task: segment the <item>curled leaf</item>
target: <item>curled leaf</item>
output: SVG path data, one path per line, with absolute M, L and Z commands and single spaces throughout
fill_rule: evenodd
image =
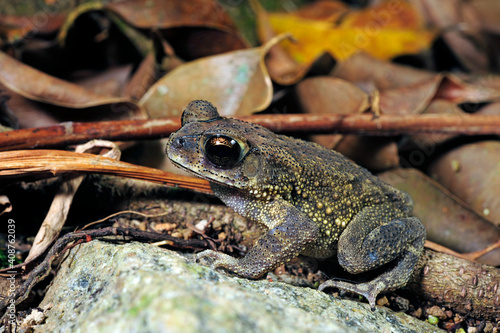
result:
M 264 63 L 264 57 L 270 48 L 287 36 L 279 36 L 260 47 L 230 52 L 223 54 L 199 59 L 179 66 L 162 78 L 149 89 L 139 103 L 144 108 L 151 118 L 180 115 L 188 103 L 195 99 L 205 99 L 217 106 L 222 116 L 235 115 L 247 115 L 264 109 L 270 104 L 272 97 L 272 83 Z

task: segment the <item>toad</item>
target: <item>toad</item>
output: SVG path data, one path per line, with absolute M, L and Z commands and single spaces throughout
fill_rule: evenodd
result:
M 167 155 L 175 165 L 209 181 L 214 194 L 239 214 L 261 225 L 266 231 L 243 258 L 239 259 L 211 250 L 202 251 L 197 258 L 213 258 L 212 267 L 225 269 L 242 277 L 257 278 L 300 254 L 316 258 L 327 258 L 336 255 L 339 263 L 348 273 L 361 274 L 382 267 L 383 271 L 372 280 L 360 283 L 332 280 L 323 283 L 319 288 L 333 287 L 364 296 L 374 310 L 377 294 L 403 287 L 408 281 L 423 249 L 426 232 L 421 222 L 410 214 L 413 207 L 412 199 L 405 193 L 392 187 L 339 153 L 325 148 L 317 144 L 286 136 L 276 134 L 259 125 L 220 116 L 214 106 L 206 101 L 196 100 L 189 104 L 182 114 L 182 127 L 170 136 L 166 149 Z

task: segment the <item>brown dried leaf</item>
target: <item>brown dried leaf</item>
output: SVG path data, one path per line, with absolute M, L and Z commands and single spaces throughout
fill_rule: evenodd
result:
M 404 87 L 432 79 L 436 74 L 434 73 L 388 62 L 376 59 L 366 54 L 361 53 L 355 55 L 343 62 L 338 64 L 333 70 L 331 74 L 336 77 L 344 79 L 363 87 L 367 86 L 370 87 L 374 86 L 381 91 L 388 89 L 395 88 Z M 366 89 L 364 91 L 371 91 Z
M 331 74 L 336 77 L 341 78 L 354 83 L 368 91 L 381 90 L 381 110 L 390 113 L 403 113 L 420 112 L 426 108 L 430 101 L 437 99 L 445 99 L 454 103 L 472 102 L 476 103 L 496 100 L 500 98 L 500 77 L 492 75 L 476 76 L 434 73 L 416 69 L 406 66 L 394 64 L 374 59 L 366 55 L 361 54 L 355 56 L 344 62 L 338 64 Z
M 442 78 L 439 74 L 430 79 L 405 86 L 385 90 L 380 93 L 380 109 L 383 114 L 417 114 L 422 112 L 434 98 L 441 82 Z
M 444 188 L 427 176 L 416 169 L 396 169 L 377 175 L 383 180 L 393 186 L 408 193 L 413 198 L 414 204 L 413 214 L 419 218 L 426 227 L 428 239 L 461 253 L 466 253 L 481 250 L 488 245 L 496 242 L 500 237 L 500 229 L 470 208 Z M 478 259 L 479 262 L 495 266 L 500 264 L 500 249 L 497 249 Z
M 368 95 L 354 85 L 346 81 L 337 78 L 329 77 L 313 77 L 305 80 L 299 83 L 296 87 L 297 98 L 304 112 L 314 114 L 354 114 L 364 112 L 369 106 Z M 337 146 L 338 142 L 342 139 L 342 135 L 312 135 L 310 139 L 319 144 L 331 149 Z
M 224 30 L 230 30 L 235 31 L 235 27 L 231 19 L 224 9 L 216 1 L 210 0 L 193 0 L 189 1 L 179 0 L 162 1 L 154 0 L 126 0 L 107 4 L 105 8 L 114 12 L 119 15 L 126 21 L 138 28 L 164 29 L 178 27 L 191 27 L 198 26 L 209 27 Z
M 461 146 L 444 154 L 432 162 L 428 172 L 440 183 L 483 215 L 498 225 L 500 225 L 500 193 L 497 192 L 500 188 L 500 141 L 482 141 Z
M 315 77 L 304 80 L 296 86 L 296 93 L 303 110 L 308 113 L 356 114 L 365 111 L 369 106 L 368 95 L 352 83 L 341 79 L 326 76 L 324 77 Z
M 135 101 L 139 101 L 140 99 L 155 82 L 155 76 L 156 72 L 154 55 L 150 53 L 146 56 L 145 56 L 141 63 L 129 81 L 124 89 L 123 95 L 130 98 Z
M 451 74 L 447 74 L 444 78 L 436 94 L 436 98 L 443 98 L 458 104 L 460 103 L 469 102 L 476 103 L 496 100 L 500 99 L 500 77 L 491 75 L 484 76 L 468 77 L 464 75 L 461 77 Z
M 427 133 L 423 134 L 419 134 L 413 135 L 409 137 L 410 144 L 407 145 L 411 148 L 405 148 L 407 149 L 423 147 L 428 147 L 434 151 L 436 145 L 440 144 L 451 138 L 457 136 L 453 134 Z M 445 100 L 438 99 L 433 101 L 432 101 L 424 111 L 423 114 L 435 114 L 458 115 L 462 115 L 465 113 L 453 103 Z
M 483 107 L 476 112 L 477 114 L 486 115 L 500 115 L 500 102 L 494 102 L 496 103 L 491 103 Z
M 300 17 L 308 19 L 326 21 L 335 22 L 338 20 L 349 11 L 349 7 L 345 3 L 336 1 L 329 1 L 321 0 L 306 5 L 298 9 L 294 14 Z
M 146 111 L 151 118 L 156 118 L 168 116 L 179 116 L 189 102 L 195 99 L 203 99 L 208 100 L 218 107 L 221 116 L 240 115 L 247 115 L 264 109 L 270 104 L 272 97 L 272 83 L 264 63 L 264 56 L 272 46 L 281 41 L 285 36 L 281 36 L 260 47 L 244 50 L 230 52 L 223 54 L 199 59 L 179 66 L 155 83 L 143 97 L 139 103 Z
M 132 71 L 132 65 L 123 65 L 121 66 L 111 67 L 105 70 L 98 71 L 88 75 L 81 79 L 76 79 L 72 82 L 88 90 L 100 95 L 113 96 L 115 97 L 122 96 L 122 93 Z
M 15 42 L 20 40 L 30 33 L 43 34 L 47 34 L 54 33 L 63 23 L 65 18 L 64 14 L 55 13 L 51 12 L 50 19 L 41 17 L 35 13 L 31 15 L 24 13 L 27 16 L 22 16 L 0 15 L 0 36 L 8 42 L 14 44 Z
M 294 60 L 288 52 L 284 49 L 282 45 L 278 44 L 269 50 L 269 52 L 265 59 L 266 66 L 273 81 L 283 85 L 288 85 L 296 83 L 305 75 L 309 68 L 309 64 L 300 64 Z M 257 33 L 261 42 L 267 42 L 275 38 L 276 34 L 270 24 L 268 14 L 260 4 L 258 0 L 250 0 L 250 4 L 257 16 Z
M 106 8 L 121 17 L 132 26 L 143 29 L 163 30 L 161 32 L 177 51 L 184 59 L 193 59 L 235 50 L 244 49 L 248 47 L 247 43 L 239 34 L 231 18 L 223 7 L 219 5 L 217 1 L 209 0 L 194 0 L 190 1 L 178 0 L 163 1 L 155 0 L 128 0 L 107 4 Z M 173 28 L 187 28 L 181 30 Z M 170 31 L 167 29 L 175 29 Z
M 479 26 L 481 30 L 492 33 L 500 34 L 500 3 L 496 0 L 475 0 L 468 2 L 464 3 L 464 6 L 469 6 L 473 8 L 464 9 L 464 11 L 474 10 L 480 18 L 475 24 Z
M 6 91 L 6 95 L 10 98 L 5 103 L 15 116 L 17 119 L 17 124 L 19 128 L 32 128 L 50 126 L 60 122 L 59 120 L 44 109 L 42 104 L 29 100 L 9 89 L 0 83 L 0 90 Z
M 420 8 L 420 12 L 426 17 L 428 24 L 444 30 L 443 38 L 463 65 L 470 70 L 485 72 L 489 70 L 490 62 L 489 62 L 486 43 L 483 37 L 474 27 L 478 25 L 481 20 L 480 16 L 473 12 L 473 7 L 467 5 L 468 2 L 460 0 L 450 0 L 446 1 L 432 0 L 413 0 L 412 2 Z
M 138 107 L 128 99 L 105 96 L 94 93 L 80 86 L 54 77 L 37 70 L 20 62 L 0 51 L 0 82 L 11 90 L 26 98 L 54 105 L 72 108 L 83 108 L 120 103 L 124 103 L 131 108 Z
M 0 195 L 0 216 L 6 213 L 8 213 L 12 211 L 12 206 L 9 199 L 6 195 Z

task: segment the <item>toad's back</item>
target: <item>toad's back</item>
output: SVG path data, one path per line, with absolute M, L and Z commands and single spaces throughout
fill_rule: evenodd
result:
M 380 224 L 398 217 L 407 217 L 412 211 L 412 200 L 407 194 L 388 185 L 366 170 L 340 154 L 316 144 L 289 137 L 274 134 L 264 128 L 262 139 L 268 141 L 264 149 L 265 153 L 274 156 L 281 156 L 274 170 L 268 182 L 273 185 L 271 193 L 268 187 L 263 184 L 259 191 L 265 192 L 267 187 L 268 195 L 279 194 L 305 214 L 318 225 L 321 235 L 314 245 L 309 247 L 307 254 L 316 257 L 329 257 L 336 249 L 336 243 L 341 233 L 353 218 L 365 207 L 373 207 L 372 217 Z

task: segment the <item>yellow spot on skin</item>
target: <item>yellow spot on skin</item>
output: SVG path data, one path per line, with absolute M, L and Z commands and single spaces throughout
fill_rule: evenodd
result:
M 326 230 L 326 232 L 325 232 L 327 236 L 330 236 L 330 230 Z
M 328 216 L 329 215 L 332 213 L 332 209 L 329 207 L 327 207 L 325 212 Z
M 343 220 L 341 224 L 344 229 L 346 225 L 346 224 L 345 220 L 344 222 Z
M 317 202 L 316 206 L 318 210 L 319 209 L 323 209 L 324 206 L 322 202 Z
M 338 217 L 335 221 L 336 225 L 339 226 L 340 226 L 341 222 L 341 221 Z

